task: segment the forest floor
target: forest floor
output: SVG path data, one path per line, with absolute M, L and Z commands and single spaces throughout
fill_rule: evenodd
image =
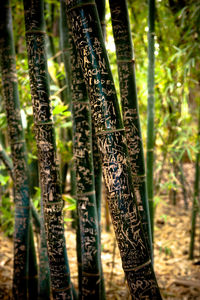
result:
M 187 300 L 200 299 L 200 228 L 199 219 L 197 224 L 195 257 L 193 261 L 188 260 L 190 236 L 191 203 L 188 210 L 185 210 L 181 199 L 175 207 L 169 203 L 169 197 L 163 196 L 157 206 L 155 218 L 155 231 L 154 260 L 155 271 L 162 295 L 163 299 Z M 121 265 L 121 261 L 112 228 L 110 232 L 106 232 L 104 228 L 102 230 L 102 257 L 105 280 L 106 288 L 106 296 L 107 300 L 130 300 L 128 288 L 124 279 L 124 274 Z M 13 260 L 12 247 L 12 239 L 5 237 L 0 231 L 0 300 L 6 300 L 11 299 L 12 269 Z M 72 280 L 77 288 L 77 267 L 75 249 L 75 233 L 67 223 L 66 240 Z

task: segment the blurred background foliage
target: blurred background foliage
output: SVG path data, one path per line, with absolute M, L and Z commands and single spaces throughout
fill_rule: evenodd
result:
M 196 145 L 198 130 L 198 107 L 200 103 L 200 71 L 199 66 L 200 40 L 200 2 L 195 0 L 156 0 L 156 9 L 155 50 L 155 161 L 154 169 L 155 189 L 155 202 L 158 203 L 162 193 L 169 193 L 170 197 L 178 191 L 184 192 L 184 187 L 186 188 L 187 179 L 184 172 L 185 164 L 194 164 L 195 156 L 199 150 Z M 70 109 L 66 97 L 64 80 L 65 74 L 59 44 L 59 1 L 49 0 L 45 4 L 45 10 L 47 34 L 48 66 L 53 114 L 56 128 L 58 153 L 61 169 L 64 162 L 69 163 L 72 158 L 72 145 L 70 131 L 72 125 L 70 117 Z M 39 206 L 39 194 L 37 174 L 37 153 L 34 132 L 32 111 L 25 41 L 23 10 L 22 1 L 12 0 L 12 5 L 17 69 L 22 116 L 29 156 L 29 160 L 32 195 L 35 205 Z M 148 8 L 148 0 L 129 0 L 128 3 L 136 65 L 136 78 L 140 116 L 144 146 L 146 150 L 147 90 L 147 68 L 148 64 L 147 51 L 147 40 L 148 28 L 147 24 Z M 2 163 L 0 163 L 1 201 L 1 212 L 0 223 L 8 235 L 12 235 L 13 217 L 13 205 L 8 193 L 12 188 L 12 183 Z M 117 91 L 119 96 L 119 88 L 115 50 L 112 32 L 111 20 L 108 3 L 106 9 L 106 44 Z M 0 100 L 0 140 L 8 155 L 10 153 L 8 145 L 5 113 Z M 190 193 L 186 190 L 188 203 Z M 188 186 L 188 190 L 194 188 Z M 2 101 L 2 92 L 0 96 Z M 65 133 L 68 128 L 68 134 Z

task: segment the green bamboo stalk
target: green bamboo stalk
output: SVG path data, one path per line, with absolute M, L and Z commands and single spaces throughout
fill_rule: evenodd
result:
M 72 295 L 69 269 L 65 244 L 62 210 L 63 202 L 62 204 L 61 190 L 56 155 L 56 151 L 54 125 L 52 119 L 51 109 L 49 97 L 50 95 L 49 90 L 45 42 L 45 29 L 43 8 L 43 1 L 33 0 L 24 0 L 24 7 L 27 53 L 28 51 L 29 76 L 30 80 L 35 130 L 35 134 L 37 145 L 39 160 L 40 183 L 42 194 L 42 205 L 44 209 L 44 221 L 50 272 L 53 299 L 72 299 Z
M 198 127 L 197 146 L 198 152 L 196 153 L 195 172 L 194 192 L 193 201 L 192 211 L 191 222 L 191 229 L 190 242 L 189 255 L 189 259 L 193 259 L 194 257 L 194 245 L 195 241 L 196 221 L 196 217 L 199 210 L 200 212 L 199 194 L 200 186 L 199 188 L 200 182 L 199 178 L 200 176 L 200 132 L 200 103 L 198 103 L 199 108 L 198 109 Z
M 140 215 L 141 217 L 146 240 L 146 242 L 149 246 L 149 252 L 152 256 L 152 242 L 149 211 L 146 187 L 146 179 L 144 158 L 142 138 L 139 115 L 136 84 L 135 73 L 135 61 L 132 41 L 130 24 L 126 0 L 110 0 L 111 17 L 116 48 L 119 81 L 120 83 L 120 90 L 123 118 L 127 142 L 128 150 L 130 157 L 131 166 L 134 188 Z
M 155 20 L 155 0 L 149 0 L 149 4 L 148 27 L 148 97 L 147 120 L 147 162 L 146 160 L 147 168 L 147 193 L 148 197 L 151 225 L 152 240 L 153 242 L 154 230 L 154 213 L 153 190 L 153 175 L 154 153 L 154 67 L 155 61 L 154 52 L 154 48 L 155 24 L 154 26 Z
M 94 1 L 80 0 L 67 0 L 67 10 L 72 26 L 73 38 L 78 52 L 85 81 L 89 95 L 93 121 L 98 145 L 101 155 L 103 175 L 107 191 L 107 198 L 115 232 L 122 260 L 122 264 L 128 283 L 131 295 L 133 299 L 149 298 L 150 299 L 161 299 L 160 293 L 157 284 L 150 258 L 148 252 L 138 211 L 132 183 L 130 165 L 128 159 L 127 149 L 125 135 L 120 114 L 119 106 L 107 55 L 104 43 L 96 6 Z
M 2 76 L 2 84 L 6 111 L 8 128 L 8 132 L 11 148 L 11 153 L 14 170 L 13 175 L 14 173 L 15 207 L 15 217 L 14 240 L 14 254 L 13 295 L 14 299 L 28 299 L 27 289 L 28 287 L 28 277 L 29 229 L 30 219 L 29 221 L 30 209 L 28 173 L 26 154 L 26 148 L 20 112 L 20 108 L 18 90 L 16 71 L 15 55 L 12 25 L 11 9 L 9 0 L 5 0 L 0 2 L 0 20 L 1 24 L 0 29 L 0 61 Z
M 83 78 L 83 75 L 78 61 L 74 44 L 71 42 L 71 60 L 72 82 L 72 100 L 71 104 L 73 123 L 73 148 L 76 177 L 76 188 L 77 208 L 80 230 L 81 252 L 81 279 L 82 277 L 80 295 L 81 299 L 100 299 L 100 291 L 101 287 L 100 282 L 101 275 L 100 266 L 99 231 L 98 226 L 98 220 L 96 203 L 95 184 L 92 151 L 92 137 L 91 114 L 89 104 L 88 96 Z

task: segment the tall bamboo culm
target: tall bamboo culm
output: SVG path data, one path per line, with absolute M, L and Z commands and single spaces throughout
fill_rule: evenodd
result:
M 150 255 L 152 255 L 152 243 L 149 210 L 146 187 L 146 179 L 144 158 L 142 138 L 140 124 L 138 105 L 135 72 L 135 61 L 131 33 L 128 11 L 126 0 L 110 0 L 111 17 L 117 57 L 118 71 L 123 118 L 127 142 L 128 150 L 130 158 L 134 189 L 137 201 L 139 211 L 142 221 L 144 232 Z
M 151 221 L 151 226 L 152 240 L 153 242 L 154 230 L 154 203 L 153 198 L 154 194 L 153 189 L 154 191 L 153 184 L 153 176 L 154 154 L 154 63 L 155 65 L 154 48 L 155 24 L 155 0 L 149 0 L 148 3 L 149 12 L 148 17 L 148 97 L 147 120 L 147 157 L 146 161 L 147 177 L 147 192 L 149 204 L 150 217 Z
M 15 54 L 14 45 L 12 23 L 11 9 L 9 0 L 5 0 L 0 2 L 0 59 L 2 78 L 2 83 L 7 120 L 9 137 L 11 149 L 11 154 L 13 163 L 14 187 L 15 193 L 14 197 L 15 205 L 14 243 L 13 292 L 14 299 L 28 299 L 28 295 L 27 291 L 28 285 L 29 236 L 30 214 L 30 205 L 29 192 L 28 175 L 25 140 L 24 135 L 20 112 L 20 108 L 16 70 Z
M 76 52 L 75 46 L 69 34 L 71 61 L 71 85 L 72 91 L 71 108 L 73 124 L 73 153 L 76 178 L 76 195 L 77 203 L 78 223 L 77 234 L 80 239 L 81 253 L 81 258 L 78 252 L 79 268 L 79 278 L 80 276 L 79 287 L 80 299 L 100 299 L 101 278 L 100 265 L 99 233 L 96 200 L 94 173 L 92 150 L 92 136 L 91 115 L 88 97 L 82 73 Z
M 107 198 L 115 232 L 122 260 L 122 264 L 128 283 L 132 299 L 139 299 L 147 297 L 150 299 L 161 299 L 160 293 L 152 266 L 147 247 L 138 211 L 132 183 L 130 165 L 128 159 L 126 140 L 115 89 L 107 55 L 105 48 L 96 6 L 94 1 L 67 0 L 67 10 L 72 26 L 73 38 L 78 52 L 85 81 L 89 95 L 93 121 L 97 138 L 97 142 L 101 155 L 103 175 L 107 191 Z
M 198 124 L 197 143 L 197 147 L 198 151 L 196 155 L 195 170 L 194 190 L 193 201 L 192 211 L 191 222 L 191 229 L 190 242 L 189 255 L 189 259 L 193 259 L 194 257 L 195 234 L 196 230 L 196 219 L 198 211 L 200 212 L 200 198 L 199 194 L 200 188 L 200 144 L 200 101 L 198 101 Z
M 33 109 L 34 122 L 39 161 L 40 183 L 42 194 L 42 204 L 44 211 L 44 222 L 47 245 L 52 292 L 54 299 L 72 299 L 72 294 L 69 269 L 65 243 L 62 210 L 63 205 L 56 154 L 55 135 L 50 103 L 49 96 L 50 96 L 49 89 L 46 55 L 45 42 L 44 5 L 43 1 L 35 0 L 24 0 L 25 27 L 26 33 L 26 42 L 28 55 L 29 75 L 30 80 Z

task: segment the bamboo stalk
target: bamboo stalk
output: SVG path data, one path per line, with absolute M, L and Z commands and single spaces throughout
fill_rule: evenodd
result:
M 0 20 L 1 24 L 0 29 L 0 60 L 2 75 L 2 83 L 8 127 L 8 132 L 11 148 L 11 154 L 14 168 L 13 173 L 14 177 L 15 203 L 15 214 L 14 237 L 14 264 L 13 273 L 13 295 L 14 299 L 28 299 L 27 288 L 28 290 L 28 261 L 29 245 L 30 205 L 29 192 L 28 173 L 26 153 L 26 147 L 22 123 L 21 119 L 16 70 L 15 55 L 13 35 L 11 9 L 9 0 L 1 1 L 0 6 Z
M 149 252 L 152 256 L 152 238 L 151 233 L 149 209 L 146 188 L 146 179 L 143 148 L 142 138 L 139 115 L 135 74 L 135 63 L 129 17 L 127 4 L 125 0 L 110 0 L 111 17 L 114 37 L 116 48 L 119 81 L 120 83 L 120 91 L 124 125 L 127 140 L 128 152 L 129 152 L 134 188 L 140 215 L 142 220 L 146 241 L 149 247 Z
M 198 109 L 198 130 L 197 143 L 197 147 L 198 151 L 196 155 L 195 170 L 194 192 L 193 199 L 192 213 L 191 220 L 191 229 L 190 242 L 189 255 L 189 259 L 193 259 L 194 257 L 194 245 L 195 241 L 196 223 L 196 217 L 199 210 L 200 212 L 200 207 L 199 198 L 200 182 L 199 178 L 200 168 L 200 103 L 198 103 L 199 108 Z
M 153 241 L 154 231 L 154 214 L 153 191 L 153 175 L 154 153 L 154 67 L 155 61 L 154 52 L 154 48 L 155 24 L 154 26 L 155 18 L 155 0 L 149 0 L 148 5 L 149 9 L 148 22 L 148 97 L 147 120 L 147 159 L 146 163 L 147 165 L 146 170 L 147 168 L 147 192 L 149 204 L 149 208 L 151 224 L 152 241 Z
M 33 0 L 24 0 L 24 8 L 27 52 L 28 52 L 29 75 L 31 87 L 31 93 L 33 108 L 35 131 L 39 160 L 40 183 L 42 194 L 42 204 L 44 211 L 44 221 L 50 272 L 53 299 L 72 299 L 72 295 L 69 268 L 65 243 L 62 210 L 63 205 L 62 200 L 58 168 L 56 156 L 56 151 L 54 125 L 52 119 L 48 78 L 45 43 L 45 29 L 43 7 L 43 1 Z
M 115 232 L 122 260 L 122 264 L 128 283 L 131 295 L 133 299 L 141 299 L 141 297 L 148 297 L 152 299 L 161 299 L 160 293 L 157 284 L 148 252 L 136 203 L 131 177 L 130 165 L 128 159 L 126 141 L 117 98 L 112 76 L 107 55 L 105 48 L 96 6 L 94 1 L 79 1 L 67 0 L 67 10 L 72 26 L 73 38 L 78 52 L 85 81 L 89 95 L 93 121 L 98 145 L 101 155 L 103 175 L 107 191 L 107 198 Z
M 71 60 L 72 82 L 72 99 L 71 106 L 73 121 L 73 145 L 74 161 L 76 176 L 76 188 L 77 208 L 80 230 L 81 252 L 81 289 L 79 290 L 81 299 L 100 299 L 101 279 L 100 263 L 99 234 L 96 200 L 95 185 L 92 146 L 92 137 L 91 114 L 89 104 L 88 96 L 83 78 L 83 76 L 77 56 L 75 46 L 71 40 Z

